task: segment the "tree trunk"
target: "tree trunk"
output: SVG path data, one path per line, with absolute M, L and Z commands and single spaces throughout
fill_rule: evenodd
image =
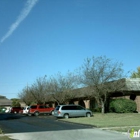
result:
M 105 112 L 105 105 L 103 100 L 101 100 L 101 113 L 104 114 Z

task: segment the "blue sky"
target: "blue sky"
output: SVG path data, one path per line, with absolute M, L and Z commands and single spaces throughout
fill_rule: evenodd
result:
M 68 70 L 73 71 L 81 66 L 86 58 L 90 58 L 93 56 L 105 56 L 116 61 L 122 62 L 124 65 L 123 67 L 125 72 L 130 71 L 136 71 L 137 67 L 140 66 L 140 1 L 138 0 L 67 0 L 0 0 L 0 77 L 0 95 L 4 95 L 8 98 L 16 98 L 18 94 L 25 86 L 30 85 L 39 77 L 46 75 L 50 76 L 60 72 L 65 74 Z

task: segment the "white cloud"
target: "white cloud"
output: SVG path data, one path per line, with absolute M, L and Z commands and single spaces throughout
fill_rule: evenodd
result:
M 30 12 L 37 2 L 39 0 L 27 0 L 26 4 L 25 5 L 25 6 L 16 20 L 10 27 L 8 32 L 4 35 L 0 41 L 1 43 L 7 39 L 11 34 L 12 36 L 12 34 L 23 20 L 27 17 Z

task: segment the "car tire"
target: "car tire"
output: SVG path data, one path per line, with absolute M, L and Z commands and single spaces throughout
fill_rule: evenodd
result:
M 91 117 L 91 113 L 86 113 L 86 117 Z
M 51 115 L 54 115 L 54 111 L 55 110 L 51 111 Z
M 33 115 L 29 113 L 28 116 L 32 116 Z
M 69 118 L 69 114 L 64 114 L 64 118 L 67 119 Z
M 34 113 L 35 116 L 39 116 L 39 112 L 38 111 Z

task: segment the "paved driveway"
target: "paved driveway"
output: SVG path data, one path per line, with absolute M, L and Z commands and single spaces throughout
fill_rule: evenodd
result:
M 52 116 L 45 116 L 33 117 L 17 116 L 16 119 L 12 118 L 13 119 L 6 119 L 0 120 L 0 126 L 4 131 L 5 134 L 14 139 L 19 140 L 128 140 L 127 135 L 124 135 L 120 133 L 107 131 L 95 128 L 88 126 L 81 125 L 68 123 L 59 121 L 57 120 Z

